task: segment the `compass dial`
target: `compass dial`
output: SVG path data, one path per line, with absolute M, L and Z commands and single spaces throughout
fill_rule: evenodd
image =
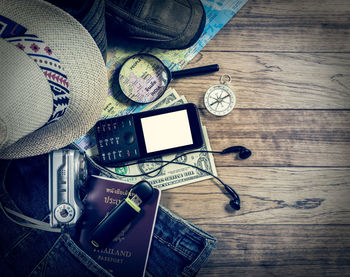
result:
M 235 96 L 233 92 L 228 86 L 224 85 L 215 85 L 208 89 L 205 95 L 204 99 L 204 103 L 208 111 L 213 114 L 217 116 L 222 116 L 226 115 L 230 112 L 231 112 L 235 105 L 236 100 Z

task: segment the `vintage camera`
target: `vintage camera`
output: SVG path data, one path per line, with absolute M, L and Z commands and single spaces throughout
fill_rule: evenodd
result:
M 59 150 L 52 151 L 49 155 L 49 197 L 50 219 L 50 227 L 65 226 L 70 226 L 74 225 L 82 214 L 83 205 L 79 196 L 79 191 L 81 187 L 85 182 L 87 178 L 87 168 L 85 154 L 77 150 L 65 149 Z

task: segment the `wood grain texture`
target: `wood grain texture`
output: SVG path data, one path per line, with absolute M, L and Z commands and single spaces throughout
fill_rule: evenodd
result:
M 243 161 L 235 159 L 233 155 L 228 155 L 220 157 L 217 161 L 217 165 L 256 166 L 350 166 L 350 111 L 346 110 L 339 111 L 329 110 L 235 110 L 228 117 L 217 119 L 207 118 L 206 113 L 202 118 L 203 124 L 207 126 L 210 140 L 213 149 L 220 150 L 230 146 L 242 144 L 249 148 L 253 151 L 253 155 L 247 160 Z
M 239 12 L 234 19 L 230 21 L 204 49 L 216 52 L 219 51 L 236 51 L 243 52 L 247 51 L 260 52 L 274 52 L 278 51 L 299 52 L 350 52 L 350 8 L 348 2 L 343 0 L 326 0 L 322 1 L 312 0 L 293 0 L 289 1 L 281 0 L 250 0 Z
M 334 53 L 330 54 L 310 53 L 247 53 L 207 52 L 203 50 L 188 67 L 192 67 L 216 63 L 219 61 L 220 71 L 214 74 L 193 78 L 180 79 L 172 83 L 175 89 L 185 94 L 188 99 L 203 107 L 204 92 L 211 86 L 219 83 L 221 74 L 228 74 L 232 77 L 232 81 L 229 85 L 234 91 L 237 99 L 236 108 L 300 109 L 350 109 L 350 53 Z
M 179 215 L 214 235 L 218 239 L 217 246 L 207 262 L 199 272 L 198 276 L 350 276 L 350 71 L 350 1 L 344 0 L 326 1 L 308 0 L 303 1 L 265 0 L 250 0 L 239 12 L 191 62 L 187 67 L 218 63 L 221 71 L 208 75 L 181 79 L 173 82 L 172 86 L 190 101 L 198 105 L 202 122 L 207 128 L 212 148 L 217 151 L 233 145 L 243 145 L 250 148 L 254 154 L 247 160 L 237 160 L 234 155 L 214 156 L 220 178 L 239 193 L 242 203 L 241 211 L 233 211 L 228 204 L 230 198 L 219 183 L 212 179 L 162 192 L 162 204 Z M 203 103 L 204 93 L 209 87 L 218 83 L 222 74 L 232 75 L 230 86 L 236 94 L 237 102 L 233 112 L 222 118 L 213 117 L 205 109 Z
M 200 272 L 200 276 L 311 276 L 348 276 L 350 268 L 350 256 L 347 245 L 350 245 L 350 230 L 347 226 L 339 225 L 269 225 L 263 224 L 249 225 L 234 224 L 230 225 L 215 225 L 208 229 L 222 239 L 217 244 L 216 250 L 209 259 L 208 263 Z
M 240 211 L 233 211 L 228 202 L 230 198 L 219 183 L 211 180 L 190 185 L 163 192 L 162 197 L 162 204 L 183 217 L 194 223 L 211 227 L 211 223 L 218 224 L 326 224 L 350 224 L 350 207 L 349 203 L 350 195 L 350 171 L 346 168 L 305 168 L 285 167 L 281 168 L 273 167 L 269 168 L 257 167 L 218 167 L 218 174 L 223 181 L 231 186 L 239 193 L 242 203 Z

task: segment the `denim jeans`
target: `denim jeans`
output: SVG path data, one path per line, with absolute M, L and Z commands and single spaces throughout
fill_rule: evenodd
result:
M 8 219 L 2 211 L 0 211 L 0 267 L 2 276 L 108 276 L 112 274 L 103 268 L 80 248 L 74 227 L 63 233 L 55 233 L 19 226 Z M 194 276 L 208 257 L 215 245 L 216 240 L 209 234 L 173 214 L 165 208 L 160 206 L 156 220 L 146 272 L 146 276 Z M 48 202 L 48 162 L 47 155 L 40 156 L 11 161 L 5 179 L 4 174 L 7 161 L 0 161 L 0 200 L 3 206 L 13 209 L 33 218 L 45 221 L 49 213 Z

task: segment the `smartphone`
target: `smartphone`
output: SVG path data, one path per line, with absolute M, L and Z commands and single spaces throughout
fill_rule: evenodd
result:
M 169 154 L 199 148 L 203 145 L 203 138 L 200 120 L 197 108 L 195 104 L 190 103 L 181 105 L 143 112 L 99 121 L 95 124 L 95 131 L 100 161 L 104 165 L 108 166 L 117 165 L 127 162 L 156 156 Z

